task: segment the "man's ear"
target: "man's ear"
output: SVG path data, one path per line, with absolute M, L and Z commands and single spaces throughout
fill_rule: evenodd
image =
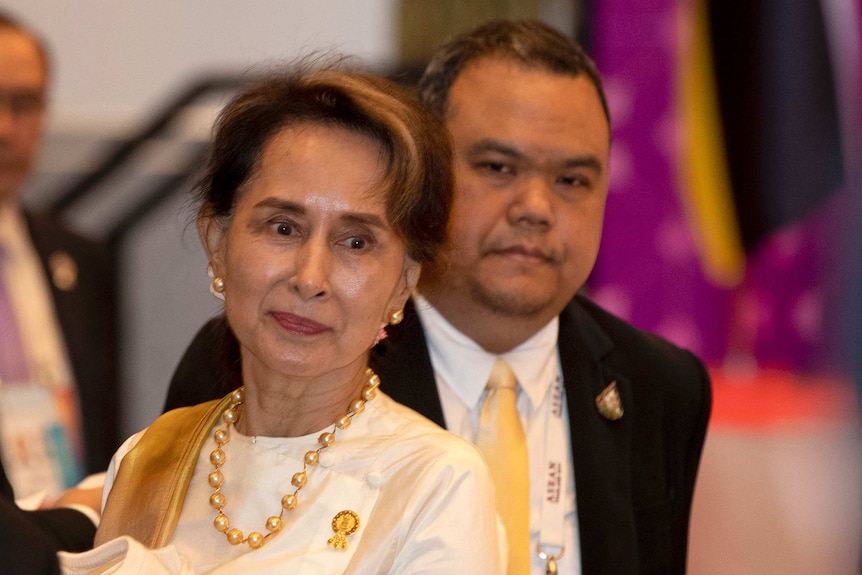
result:
M 199 215 L 196 220 L 196 225 L 198 232 L 209 262 L 213 269 L 213 272 L 216 277 L 224 277 L 225 271 L 225 257 L 227 234 L 227 226 L 217 219 L 210 216 Z

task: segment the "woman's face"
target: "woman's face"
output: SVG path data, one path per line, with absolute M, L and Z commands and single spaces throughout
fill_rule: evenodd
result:
M 248 366 L 296 376 L 315 376 L 366 361 L 366 354 L 391 309 L 401 309 L 418 277 L 419 266 L 406 255 L 404 243 L 393 232 L 386 217 L 383 194 L 377 186 L 385 170 L 385 155 L 380 145 L 368 137 L 343 128 L 307 123 L 280 130 L 265 146 L 256 172 L 239 192 L 233 217 L 227 226 L 205 218 L 198 224 L 216 275 L 225 278 L 225 313 L 241 345 L 245 372 Z

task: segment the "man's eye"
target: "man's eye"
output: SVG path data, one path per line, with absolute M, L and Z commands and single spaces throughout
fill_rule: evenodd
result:
M 589 186 L 589 181 L 581 176 L 563 176 L 558 179 L 558 182 L 566 186 L 571 187 L 585 187 Z
M 489 172 L 497 174 L 509 174 L 514 172 L 514 169 L 509 165 L 505 163 L 499 162 L 483 162 L 478 165 L 479 169 Z
M 14 92 L 4 96 L 4 93 L 0 93 L 0 105 L 2 105 L 4 99 L 7 100 L 11 112 L 15 115 L 20 117 L 32 115 L 41 111 L 44 107 L 44 98 L 42 94 L 37 92 L 21 91 L 23 92 Z

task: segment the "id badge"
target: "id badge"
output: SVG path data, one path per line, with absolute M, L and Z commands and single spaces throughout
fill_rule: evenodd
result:
M 0 385 L 0 442 L 5 470 L 18 498 L 22 498 L 42 493 L 50 497 L 58 496 L 67 488 L 76 485 L 82 478 L 81 458 L 77 439 L 70 431 L 76 428 L 76 410 L 72 394 L 63 389 L 49 389 L 39 385 L 26 384 Z

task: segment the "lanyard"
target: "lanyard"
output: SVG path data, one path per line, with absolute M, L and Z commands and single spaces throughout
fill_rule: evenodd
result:
M 564 537 L 566 490 L 569 480 L 566 463 L 568 458 L 567 441 L 568 432 L 564 421 L 565 399 L 561 370 L 558 365 L 557 373 L 551 392 L 551 397 L 548 403 L 548 415 L 546 419 L 544 465 L 544 489 L 541 508 L 539 537 L 536 550 L 539 557 L 547 563 L 546 574 L 553 575 L 557 573 L 556 561 L 565 553 Z

